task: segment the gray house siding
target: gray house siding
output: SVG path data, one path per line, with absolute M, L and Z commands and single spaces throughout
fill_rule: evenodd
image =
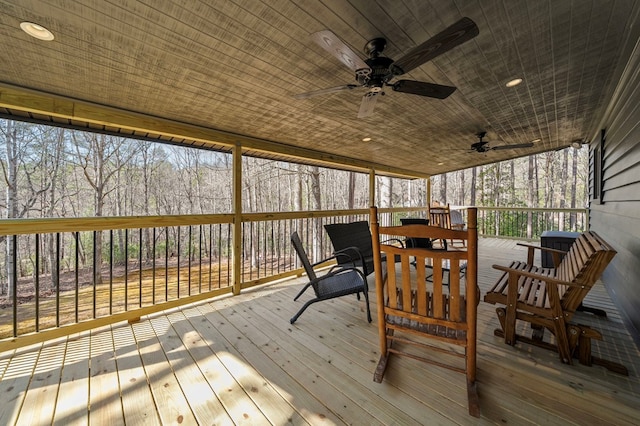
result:
M 620 307 L 628 325 L 636 338 L 636 344 L 640 346 L 638 339 L 640 335 L 640 47 L 637 43 L 630 60 L 622 74 L 602 124 L 603 133 L 594 138 L 590 145 L 590 182 L 591 191 L 590 214 L 590 227 L 599 234 L 616 249 L 618 253 L 603 275 L 603 281 L 614 302 Z

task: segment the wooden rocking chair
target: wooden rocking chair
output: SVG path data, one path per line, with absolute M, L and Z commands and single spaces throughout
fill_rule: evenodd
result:
M 495 336 L 504 337 L 505 343 L 513 345 L 518 341 L 557 351 L 562 362 L 568 364 L 572 364 L 572 358 L 577 357 L 581 363 L 587 365 L 598 364 L 620 374 L 628 375 L 628 371 L 623 365 L 591 356 L 591 339 L 602 339 L 602 333 L 585 325 L 571 323 L 575 312 L 617 252 L 595 232 L 587 231 L 579 236 L 561 261 L 559 256 L 565 252 L 548 248 L 524 244 L 518 244 L 529 248 L 527 262 L 514 261 L 508 266 L 493 265 L 493 268 L 505 271 L 498 281 L 485 295 L 484 302 L 506 306 L 496 309 L 501 327 L 494 332 Z M 549 252 L 553 255 L 555 268 L 536 267 L 533 263 L 535 248 Z M 530 323 L 532 331 L 531 337 L 516 334 L 516 320 Z M 555 344 L 543 341 L 545 328 L 549 330 L 555 338 Z
M 479 418 L 480 412 L 476 384 L 476 326 L 479 291 L 477 285 L 477 249 L 476 208 L 468 208 L 468 229 L 464 231 L 415 224 L 402 226 L 384 227 L 379 225 L 376 207 L 371 207 L 371 220 L 381 356 L 374 375 L 374 381 L 381 382 L 391 354 L 401 355 L 466 374 L 469 413 Z M 407 239 L 461 239 L 466 241 L 468 248 L 443 250 L 415 247 L 405 248 L 381 243 L 388 236 L 403 237 Z M 415 259 L 416 264 L 431 264 L 433 269 L 432 281 L 428 281 L 425 268 L 411 266 Z M 449 283 L 443 282 L 443 264 L 449 269 Z M 466 262 L 466 280 L 462 278 L 462 265 Z M 382 263 L 382 255 L 386 255 L 386 264 Z M 447 358 L 442 360 L 441 353 Z

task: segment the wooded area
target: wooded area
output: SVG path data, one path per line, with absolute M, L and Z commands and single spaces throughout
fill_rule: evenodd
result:
M 0 145 L 3 176 L 0 188 L 6 195 L 0 209 L 3 218 L 105 217 L 232 213 L 232 158 L 230 154 L 16 121 L 0 120 Z M 568 149 L 469 169 L 432 177 L 432 200 L 458 205 L 564 208 L 585 206 L 587 198 L 586 178 L 587 172 L 586 149 Z M 243 156 L 243 212 L 281 212 L 367 208 L 369 201 L 368 174 L 261 159 Z M 378 177 L 376 183 L 376 199 L 379 207 L 413 207 L 426 205 L 426 182 L 420 179 L 412 180 Z M 100 231 L 92 241 L 68 239 L 66 251 L 70 253 L 74 244 L 82 245 L 79 263 L 88 264 L 89 251 L 95 244 L 98 259 L 104 259 L 102 235 Z M 55 257 L 53 236 L 43 235 L 40 245 L 46 259 L 39 267 L 43 273 L 51 272 Z M 5 235 L 0 238 L 5 248 L 4 265 L 0 274 L 2 292 L 6 294 L 13 249 Z M 128 247 L 123 230 L 116 230 L 112 245 L 117 259 Z M 148 228 L 139 240 L 152 241 Z M 30 267 L 19 272 L 19 276 L 28 276 Z M 147 246 L 145 257 L 155 256 Z

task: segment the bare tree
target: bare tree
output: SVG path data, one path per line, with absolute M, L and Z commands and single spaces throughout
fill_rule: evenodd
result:
M 10 120 L 1 120 L 0 125 L 0 132 L 4 140 L 4 158 L 0 163 L 6 188 L 5 193 L 5 218 L 10 219 L 17 219 L 25 217 L 51 185 L 47 169 L 43 165 L 44 158 L 39 147 L 38 128 L 24 123 L 20 123 Z M 6 243 L 5 256 L 5 261 L 7 281 L 5 287 L 0 288 L 0 293 L 10 295 L 15 283 L 13 282 L 14 276 L 14 249 L 12 239 L 2 236 L 0 240 Z
M 477 205 L 476 194 L 476 188 L 478 169 L 477 167 L 473 167 L 472 170 L 471 184 L 470 191 L 470 204 L 471 206 L 475 206 Z
M 348 199 L 347 208 L 350 209 L 354 209 L 355 207 L 355 203 L 356 181 L 356 173 L 351 171 L 350 173 L 349 171 L 348 184 Z
M 80 132 L 72 132 L 72 139 L 76 154 L 77 165 L 81 168 L 86 181 L 93 190 L 94 194 L 94 216 L 99 217 L 103 216 L 107 196 L 117 188 L 111 184 L 113 179 L 130 159 L 135 155 L 135 151 L 126 149 L 127 143 L 126 139 L 108 136 L 103 134 Z M 97 284 L 102 283 L 102 276 L 100 271 L 102 262 L 102 232 L 97 232 L 94 244 L 95 258 L 98 264 L 95 268 L 96 273 L 94 279 Z
M 577 190 L 578 168 L 578 150 L 573 148 L 572 155 L 572 176 L 570 194 L 570 208 L 574 209 L 576 208 Z M 570 218 L 570 226 L 572 231 L 576 231 L 576 213 L 571 213 Z

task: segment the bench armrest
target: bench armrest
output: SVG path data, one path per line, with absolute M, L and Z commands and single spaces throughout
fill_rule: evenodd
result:
M 584 287 L 583 285 L 578 283 L 561 280 L 547 275 L 533 272 L 525 271 L 519 269 L 501 265 L 495 264 L 491 266 L 495 269 L 503 271 L 509 273 L 514 273 L 519 276 L 522 276 L 558 285 L 562 285 L 576 287 Z
M 518 246 L 522 246 L 528 248 L 527 261 L 528 264 L 533 265 L 534 263 L 534 253 L 537 248 L 542 252 L 546 252 L 551 253 L 553 258 L 554 268 L 558 267 L 561 261 L 561 256 L 567 253 L 564 251 L 541 246 L 523 243 L 517 243 Z

